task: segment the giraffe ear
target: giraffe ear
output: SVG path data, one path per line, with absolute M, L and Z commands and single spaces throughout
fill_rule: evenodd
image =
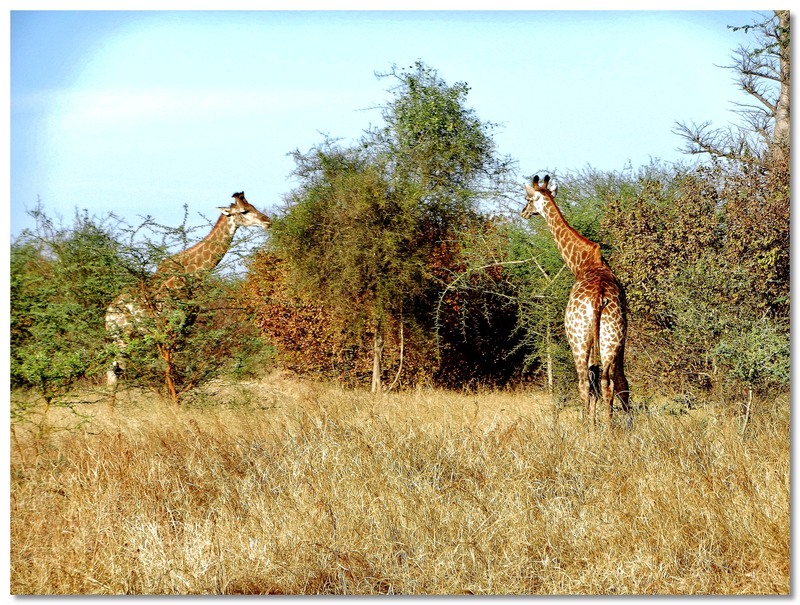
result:
M 554 197 L 557 195 L 558 187 L 558 183 L 554 181 L 550 186 L 549 189 L 552 197 Z
M 527 196 L 531 196 L 535 193 L 535 189 L 530 186 L 526 183 L 523 183 Z
M 218 208 L 222 214 L 226 216 L 230 216 L 231 215 L 231 211 L 230 207 L 220 207 Z

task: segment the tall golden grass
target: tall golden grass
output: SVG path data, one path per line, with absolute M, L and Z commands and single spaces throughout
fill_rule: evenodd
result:
M 258 385 L 218 388 L 200 401 L 178 408 L 141 394 L 108 405 L 78 406 L 90 419 L 79 428 L 64 430 L 75 417 L 53 409 L 35 431 L 20 422 L 11 426 L 11 591 L 15 594 L 317 594 L 409 593 L 414 594 L 788 594 L 790 587 L 790 463 L 788 398 L 760 405 L 742 436 L 739 420 L 713 408 L 679 416 L 639 413 L 631 430 L 585 432 L 575 409 L 556 411 L 546 397 L 532 393 L 491 392 L 472 394 L 422 390 L 373 398 L 367 394 L 275 377 Z

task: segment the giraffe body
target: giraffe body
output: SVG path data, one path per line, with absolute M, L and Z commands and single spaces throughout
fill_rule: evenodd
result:
M 149 315 L 158 313 L 165 299 L 178 298 L 184 295 L 193 278 L 201 279 L 218 265 L 228 250 L 239 226 L 260 226 L 266 229 L 272 224 L 270 218 L 259 211 L 249 203 L 242 192 L 233 194 L 234 202 L 228 206 L 220 208 L 220 217 L 208 235 L 195 245 L 164 260 L 158 267 L 149 284 L 143 284 L 140 291 L 132 290 L 124 292 L 113 301 L 106 311 L 105 324 L 119 350 L 124 352 L 127 338 L 135 331 L 137 323 Z M 125 368 L 124 355 L 113 363 L 107 374 L 108 385 L 116 385 L 119 375 Z
M 624 352 L 627 327 L 627 307 L 624 288 L 602 258 L 599 245 L 582 236 L 567 223 L 554 201 L 556 186 L 548 188 L 549 176 L 539 185 L 538 175 L 530 186 L 525 185 L 527 204 L 522 213 L 524 219 L 538 213 L 544 217 L 565 262 L 575 277 L 565 312 L 565 329 L 576 367 L 579 392 L 590 427 L 596 423 L 596 401 L 601 398 L 606 420 L 610 424 L 612 417 L 614 399 L 618 397 L 624 411 L 629 411 L 628 383 L 624 373 Z M 595 364 L 599 355 L 600 365 Z

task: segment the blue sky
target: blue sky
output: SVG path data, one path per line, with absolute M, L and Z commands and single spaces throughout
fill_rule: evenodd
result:
M 467 102 L 482 120 L 501 124 L 494 137 L 499 152 L 518 161 L 520 178 L 537 171 L 616 170 L 648 164 L 652 158 L 668 161 L 688 159 L 678 151 L 683 141 L 671 132 L 676 121 L 710 121 L 720 127 L 736 120 L 732 102 L 744 100 L 724 66 L 746 36 L 725 27 L 751 23 L 759 15 L 747 11 L 611 12 L 558 11 L 438 12 L 242 12 L 66 12 L 11 11 L 10 177 L 11 237 L 32 223 L 25 213 L 40 199 L 46 210 L 70 218 L 78 207 L 100 216 L 112 211 L 134 225 L 146 214 L 163 224 L 179 225 L 187 203 L 192 225 L 216 218 L 216 207 L 227 204 L 232 192 L 244 190 L 249 201 L 272 215 L 293 186 L 291 151 L 306 151 L 329 135 L 351 141 L 381 120 L 377 106 L 389 100 L 391 81 L 374 74 L 421 59 L 449 83 L 464 81 L 472 87 Z

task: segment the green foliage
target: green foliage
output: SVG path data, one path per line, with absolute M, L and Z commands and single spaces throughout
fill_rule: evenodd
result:
M 521 335 L 519 346 L 526 351 L 526 366 L 541 367 L 548 358 L 562 360 L 569 352 L 564 329 L 564 311 L 573 280 L 571 274 L 564 263 L 546 226 L 537 222 L 525 224 L 518 223 L 510 225 L 508 230 L 509 260 L 518 264 L 511 265 L 506 269 L 510 280 L 514 284 L 518 309 L 518 329 Z M 570 363 L 566 367 L 566 375 L 571 377 L 574 373 Z
M 423 261 L 418 250 L 413 250 L 412 241 L 415 236 L 413 210 L 403 197 L 390 190 L 381 169 L 357 148 L 343 149 L 327 140 L 322 146 L 305 155 L 296 152 L 297 174 L 303 181 L 302 187 L 291 195 L 286 212 L 273 226 L 274 244 L 291 265 L 298 289 L 313 292 L 318 299 L 335 312 L 347 314 L 356 339 L 383 322 L 388 315 L 400 313 L 403 301 L 418 292 Z
M 725 170 L 719 166 L 708 170 L 708 176 L 719 183 L 720 199 L 725 200 L 722 229 L 725 233 L 724 257 L 741 272 L 748 276 L 749 282 L 740 289 L 736 301 L 739 305 L 753 307 L 753 312 L 777 319 L 789 317 L 790 246 L 790 181 L 789 166 L 782 164 L 772 164 L 770 170 L 749 172 Z
M 614 267 L 623 273 L 630 308 L 633 313 L 641 313 L 650 321 L 660 325 L 670 325 L 672 310 L 665 308 L 664 297 L 672 295 L 673 289 L 666 284 L 660 284 L 660 280 L 672 279 L 682 271 L 689 269 L 702 258 L 719 256 L 721 248 L 719 217 L 717 213 L 718 199 L 715 189 L 702 186 L 702 174 L 683 173 L 679 170 L 672 175 L 665 174 L 658 178 L 646 173 L 637 177 L 635 182 L 636 194 L 611 198 L 604 220 L 605 230 L 614 247 L 611 259 Z
M 22 381 L 35 388 L 40 395 L 48 402 L 67 389 L 87 372 L 87 366 L 91 366 L 91 360 L 87 358 L 84 351 L 62 351 L 51 348 L 43 348 L 36 346 L 26 346 L 16 351 L 17 355 L 14 372 L 18 381 Z
M 122 282 L 117 269 L 120 251 L 114 236 L 114 217 L 101 220 L 83 213 L 76 214 L 70 227 L 57 224 L 39 207 L 31 213 L 36 220 L 35 228 L 24 232 L 11 243 L 10 282 L 11 315 L 10 352 L 11 386 L 30 386 L 48 401 L 63 394 L 78 380 L 104 373 L 109 351 L 106 345 L 103 324 L 106 303 Z
M 789 271 L 788 175 L 778 172 L 743 175 L 738 168 L 714 164 L 688 169 L 676 168 L 671 178 L 652 179 L 650 174 L 638 175 L 623 192 L 611 197 L 602 224 L 613 246 L 608 260 L 626 287 L 630 309 L 631 336 L 638 346 L 628 348 L 638 380 L 678 390 L 718 387 L 736 383 L 755 388 L 765 385 L 788 387 L 788 375 L 778 370 L 788 364 L 788 333 L 782 327 L 788 320 Z M 755 353 L 769 352 L 769 372 Z M 782 337 L 785 347 L 777 346 Z
M 741 326 L 736 330 L 724 334 L 716 344 L 712 352 L 718 364 L 726 366 L 729 376 L 743 385 L 758 391 L 764 391 L 775 388 L 782 389 L 790 383 L 790 345 L 788 331 L 764 320 L 754 322 L 748 327 Z
M 11 244 L 10 265 L 10 355 L 11 387 L 30 387 L 49 403 L 64 403 L 64 396 L 79 382 L 94 384 L 104 377 L 113 360 L 119 355 L 105 330 L 105 315 L 108 304 L 122 292 L 131 289 L 162 311 L 142 318 L 139 331 L 129 336 L 125 352 L 130 363 L 127 377 L 132 385 L 160 386 L 164 383 L 165 359 L 158 351 L 170 351 L 177 381 L 185 391 L 229 370 L 243 376 L 257 369 L 241 358 L 256 355 L 264 343 L 244 313 L 228 301 L 236 297 L 239 279 L 194 280 L 187 277 L 182 299 L 158 299 L 149 275 L 173 241 L 185 248 L 186 230 L 157 227 L 150 218 L 134 229 L 110 215 L 100 218 L 77 212 L 71 224 L 60 224 L 38 207 L 32 213 L 37 226 L 20 234 Z
M 418 62 L 411 70 L 393 70 L 387 75 L 397 80 L 393 99 L 383 108 L 384 126 L 366 133 L 358 144 L 346 148 L 329 139 L 306 153 L 294 152 L 299 187 L 287 197 L 287 206 L 273 226 L 273 250 L 284 266 L 286 280 L 297 294 L 321 304 L 339 327 L 346 327 L 348 342 L 337 345 L 339 351 L 349 348 L 367 351 L 366 340 L 384 341 L 388 327 L 408 329 L 409 334 L 434 327 L 433 311 L 446 271 L 440 262 L 458 263 L 463 235 L 480 229 L 483 219 L 477 207 L 496 193 L 500 177 L 508 173 L 508 163 L 496 158 L 489 130 L 465 104 L 468 88 L 465 84 L 447 85 L 433 70 Z
M 474 110 L 465 106 L 470 87 L 462 81 L 449 86 L 433 69 L 418 61 L 408 68 L 399 69 L 394 65 L 390 72 L 379 76 L 395 78 L 396 84 L 392 91 L 395 97 L 384 107 L 383 115 L 386 125 L 372 134 L 371 143 L 392 163 L 392 179 L 395 184 L 401 184 L 407 193 L 414 192 L 423 198 L 421 210 L 427 211 L 426 223 L 431 227 L 438 227 L 438 235 L 446 234 L 452 224 L 466 225 L 474 213 L 477 200 L 487 195 L 492 186 L 509 173 L 509 159 L 498 158 L 491 134 L 495 124 L 481 121 Z
M 242 378 L 259 374 L 264 367 L 269 364 L 270 356 L 261 352 L 267 346 L 252 321 L 252 317 L 240 300 L 242 280 L 234 276 L 199 275 L 171 272 L 168 277 L 180 277 L 181 287 L 162 291 L 159 287 L 161 275 L 146 278 L 131 289 L 146 312 L 136 319 L 134 331 L 122 335 L 125 343 L 123 350 L 118 352 L 124 357 L 126 369 L 124 379 L 127 384 L 163 390 L 174 400 L 178 401 L 191 390 L 221 375 L 228 374 Z

